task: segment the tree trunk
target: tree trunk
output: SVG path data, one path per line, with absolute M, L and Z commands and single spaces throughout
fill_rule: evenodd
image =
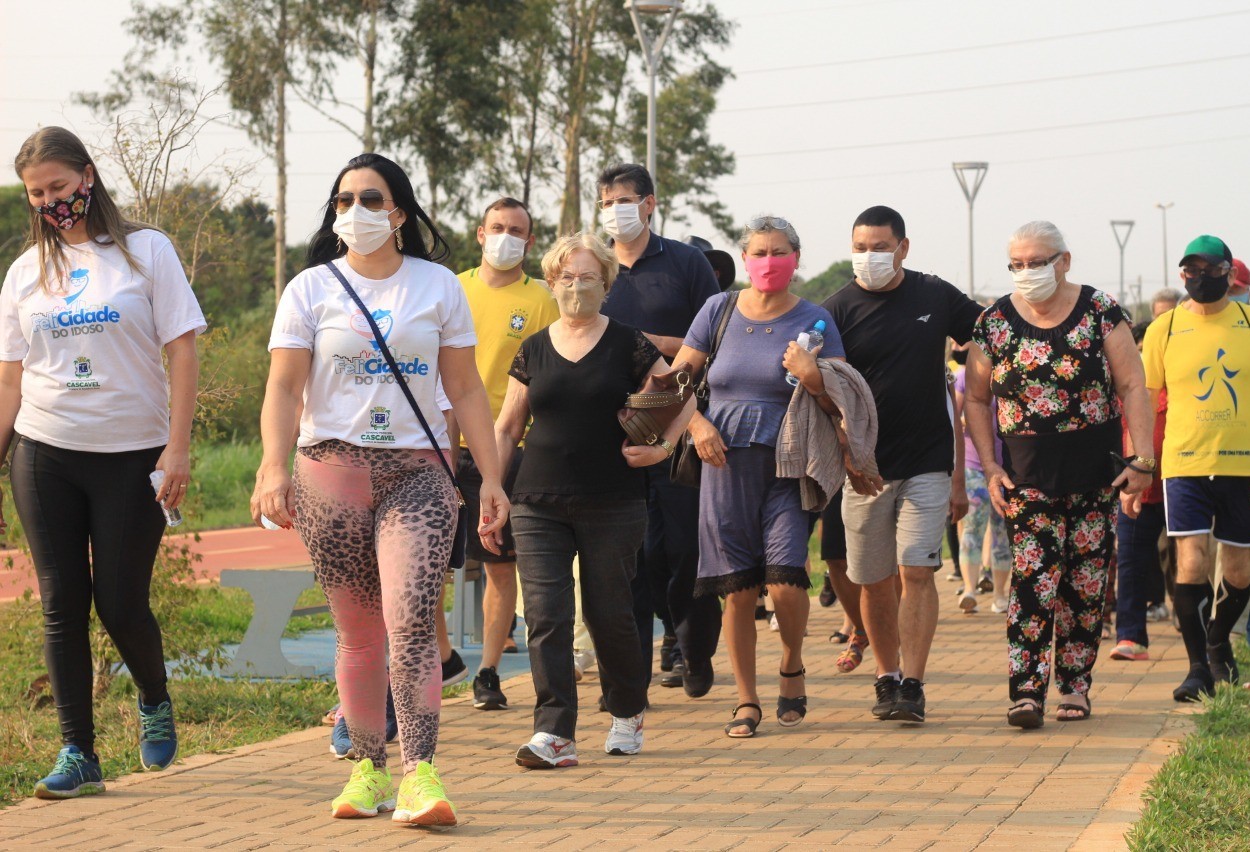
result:
M 593 57 L 593 40 L 600 4 L 599 0 L 593 0 L 588 5 L 577 9 L 575 3 L 570 10 L 570 51 L 571 71 L 569 83 L 568 110 L 564 136 L 565 158 L 564 183 L 561 206 L 560 233 L 571 233 L 582 228 L 580 158 L 583 117 L 587 98 L 587 83 L 590 63 Z
M 275 300 L 280 300 L 285 285 L 286 247 L 286 208 L 287 166 L 285 144 L 285 133 L 287 121 L 286 108 L 286 87 L 288 52 L 287 11 L 287 0 L 281 0 L 279 4 L 278 45 L 281 57 L 275 80 L 275 161 L 277 172 L 277 189 L 274 212 L 275 267 L 274 276 Z
M 366 0 L 367 13 L 369 17 L 368 27 L 365 39 L 364 62 L 365 82 L 362 141 L 363 151 L 367 153 L 375 151 L 374 106 L 374 87 L 377 50 L 377 29 L 379 10 L 379 0 Z

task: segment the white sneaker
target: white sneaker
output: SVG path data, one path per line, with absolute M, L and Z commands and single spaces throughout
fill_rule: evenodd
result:
M 578 765 L 575 740 L 563 738 L 547 733 L 540 732 L 534 734 L 530 741 L 519 749 L 516 755 L 516 764 L 527 768 L 540 769 L 569 767 Z
M 769 623 L 769 627 L 770 631 L 775 632 L 779 632 L 780 630 L 776 614 L 774 613 L 771 617 Z
M 975 594 L 970 593 L 966 593 L 961 596 L 959 603 L 960 610 L 967 614 L 974 614 L 977 610 L 977 602 Z
M 1159 605 L 1148 607 L 1146 614 L 1146 620 L 1149 622 L 1162 622 L 1168 620 L 1170 614 L 1166 604 L 1157 604 Z
M 585 650 L 575 649 L 573 653 L 573 663 L 574 667 L 575 681 L 580 682 L 583 678 L 587 670 L 595 665 L 597 660 L 594 650 Z
M 1008 612 L 1009 602 L 1007 598 L 995 598 L 991 606 L 991 612 L 1000 614 L 1004 614 Z
M 644 713 L 631 717 L 613 717 L 610 729 L 605 744 L 605 752 L 610 755 L 631 755 L 638 754 L 641 750 L 643 742 L 643 727 Z

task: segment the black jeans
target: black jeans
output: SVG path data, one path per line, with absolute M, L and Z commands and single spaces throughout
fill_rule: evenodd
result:
M 89 638 L 89 617 L 93 598 L 97 614 L 134 679 L 144 704 L 156 704 L 168 698 L 161 632 L 148 602 L 154 561 L 166 523 L 148 478 L 164 448 L 114 453 L 99 453 L 67 450 L 19 437 L 10 465 L 14 501 L 30 547 L 39 584 L 44 619 L 45 657 L 64 741 L 92 754 L 94 743 L 92 703 L 93 674 Z
M 1163 575 L 1159 557 L 1159 539 L 1165 527 L 1164 504 L 1142 504 L 1138 518 L 1131 519 L 1119 508 L 1117 518 L 1116 541 L 1117 551 L 1116 626 L 1117 641 L 1130 641 L 1148 646 L 1146 611 L 1148 605 L 1162 603 L 1165 599 Z
M 643 711 L 647 700 L 645 669 L 631 607 L 630 582 L 635 572 L 635 559 L 646 525 L 645 503 L 641 500 L 596 500 L 590 497 L 571 504 L 515 504 L 512 519 L 528 635 L 527 644 L 537 697 L 533 730 L 574 739 L 578 712 L 573 662 L 574 588 L 572 569 L 574 555 L 578 556 L 583 619 L 593 640 L 606 707 L 614 717 L 631 717 Z
M 694 597 L 699 561 L 698 532 L 699 490 L 671 483 L 667 463 L 644 468 L 647 479 L 647 527 L 639 562 L 639 578 L 634 581 L 635 611 L 649 682 L 653 659 L 652 611 L 677 638 L 686 666 L 698 672 L 705 671 L 717 649 L 721 627 L 721 610 L 717 596 Z

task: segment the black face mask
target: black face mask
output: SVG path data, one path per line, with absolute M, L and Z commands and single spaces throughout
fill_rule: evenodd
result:
M 965 348 L 961 350 L 957 349 L 952 349 L 951 354 L 951 358 L 956 364 L 965 365 L 968 357 L 968 352 Z
M 1219 277 L 1211 277 L 1204 275 L 1198 278 L 1185 278 L 1185 288 L 1190 297 L 1197 303 L 1206 304 L 1217 302 L 1227 294 L 1229 287 L 1229 278 L 1226 274 Z

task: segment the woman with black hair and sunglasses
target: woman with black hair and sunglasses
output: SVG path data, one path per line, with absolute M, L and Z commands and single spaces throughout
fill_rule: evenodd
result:
M 360 760 L 331 810 L 334 817 L 367 817 L 393 809 L 393 821 L 422 825 L 455 825 L 457 817 L 432 764 L 439 726 L 441 667 L 434 622 L 457 523 L 457 495 L 437 453 L 450 448 L 445 421 L 435 400 L 440 379 L 482 478 L 479 536 L 495 545 L 510 508 L 502 488 L 488 400 L 475 364 L 473 320 L 456 275 L 434 261 L 446 255 L 447 245 L 415 199 L 410 180 L 398 165 L 374 153 L 352 159 L 335 180 L 321 226 L 310 242 L 307 268 L 291 281 L 280 300 L 269 345 L 272 362 L 261 419 L 264 453 L 251 503 L 253 519 L 298 529 L 329 603 L 337 634 L 336 677 L 350 738 Z M 404 772 L 397 796 L 386 763 L 385 720 L 388 639 L 391 657 L 389 678 L 394 697 Z M 434 446 L 397 382 L 404 381 L 429 425 Z M 293 477 L 286 464 L 298 430 Z M 396 371 L 389 366 L 383 349 L 393 354 Z M 361 312 L 348 286 L 370 312 Z

